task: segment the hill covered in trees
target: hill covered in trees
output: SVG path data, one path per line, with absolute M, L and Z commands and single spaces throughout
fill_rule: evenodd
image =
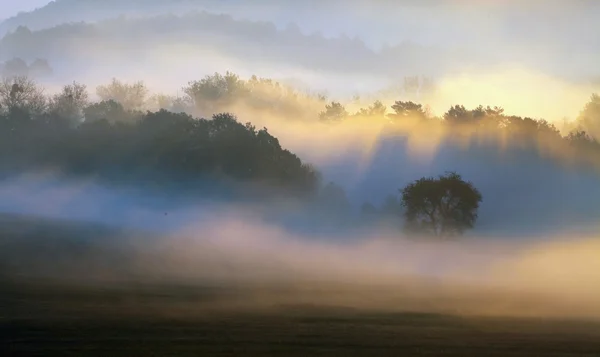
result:
M 55 62 L 67 61 L 74 64 L 95 63 L 117 57 L 125 60 L 144 52 L 165 51 L 174 50 L 179 46 L 191 51 L 195 48 L 212 50 L 225 55 L 258 63 L 268 62 L 328 71 L 397 75 L 405 75 L 409 73 L 424 73 L 439 74 L 450 67 L 456 68 L 461 63 L 471 62 L 468 52 L 449 52 L 412 43 L 407 43 L 377 51 L 370 48 L 360 39 L 345 36 L 330 38 L 318 34 L 306 35 L 295 25 L 280 29 L 272 23 L 236 19 L 230 15 L 195 12 L 179 16 L 166 14 L 148 18 L 114 18 L 95 23 L 65 23 L 36 31 L 22 25 L 0 39 L 0 60 L 8 60 L 14 57 L 27 59 L 40 57 Z

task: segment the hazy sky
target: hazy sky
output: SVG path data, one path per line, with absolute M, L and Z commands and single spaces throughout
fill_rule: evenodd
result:
M 30 11 L 38 7 L 44 6 L 50 2 L 49 0 L 0 0 L 0 19 L 8 18 L 16 14 L 21 11 Z

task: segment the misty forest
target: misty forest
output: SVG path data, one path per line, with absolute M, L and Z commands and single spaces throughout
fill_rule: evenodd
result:
M 377 206 L 368 201 L 354 208 L 342 187 L 331 181 L 325 181 L 318 169 L 281 145 L 278 139 L 266 127 L 259 129 L 250 122 L 243 122 L 244 110 L 285 121 L 306 120 L 318 131 L 322 125 L 334 128 L 355 122 L 359 125 L 380 127 L 380 137 L 389 137 L 391 141 L 404 142 L 411 131 L 424 136 L 441 133 L 448 146 L 464 151 L 466 161 L 470 151 L 488 149 L 486 161 L 498 160 L 498 156 L 520 158 L 556 166 L 556 170 L 596 170 L 600 145 L 592 135 L 600 125 L 600 96 L 593 94 L 568 132 L 563 135 L 555 125 L 545 120 L 505 114 L 501 107 L 480 106 L 468 109 L 461 105 L 454 105 L 440 117 L 436 117 L 425 106 L 409 101 L 395 101 L 389 108 L 379 101 L 350 113 L 342 103 L 328 100 L 322 95 L 301 94 L 270 79 L 252 77 L 246 81 L 233 73 L 209 75 L 182 88 L 183 97 L 151 94 L 143 82 L 125 83 L 115 79 L 96 88 L 97 102 L 91 102 L 87 87 L 76 82 L 64 86 L 60 92 L 48 96 L 35 81 L 23 75 L 6 77 L 0 88 L 2 124 L 2 171 L 8 176 L 41 171 L 55 171 L 66 177 L 93 178 L 102 182 L 164 191 L 173 190 L 173 195 L 196 195 L 197 200 L 222 195 L 242 200 L 267 200 L 275 198 L 317 206 L 326 213 L 317 215 L 320 219 L 369 223 L 385 219 L 388 223 L 405 221 L 405 229 L 438 235 L 440 230 L 457 233 L 474 226 L 482 196 L 473 184 L 464 182 L 458 173 L 438 179 L 415 177 L 415 182 L 392 192 Z M 405 78 L 408 89 L 412 83 L 418 78 Z
M 59 0 L 0 7 L 0 290 L 0 332 L 14 355 L 42 350 L 83 355 L 150 352 L 179 355 L 312 355 L 504 355 L 595 355 L 600 352 L 599 259 L 598 223 L 600 218 L 600 47 L 585 19 L 600 11 L 595 1 L 499 4 L 452 1 L 380 3 L 373 5 L 360 1 L 280 5 L 271 1 L 91 1 Z M 138 324 L 148 319 L 168 330 L 142 330 Z M 108 330 L 128 337 L 110 347 Z M 386 326 L 405 337 L 391 344 Z M 567 33 L 557 31 L 554 24 L 568 24 Z M 129 345 L 134 340 L 149 341 L 145 347 Z M 183 333 L 190 342 L 173 343 Z M 223 339 L 223 331 L 229 331 L 233 342 Z M 303 336 L 303 327 L 318 332 Z M 183 323 L 202 321 L 192 329 Z

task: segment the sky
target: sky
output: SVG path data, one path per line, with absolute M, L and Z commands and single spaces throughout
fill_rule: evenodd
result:
M 30 11 L 34 9 L 45 5 L 49 3 L 49 0 L 0 0 L 0 19 L 5 19 L 15 15 L 19 12 L 24 11 Z

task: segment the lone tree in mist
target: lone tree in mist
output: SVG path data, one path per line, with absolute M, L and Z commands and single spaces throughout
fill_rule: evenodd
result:
M 473 227 L 478 217 L 477 212 L 482 196 L 472 183 L 464 181 L 459 174 L 451 172 L 436 178 L 432 177 L 419 179 L 411 183 L 401 190 L 401 203 L 404 210 L 406 228 L 411 232 L 442 237 L 448 237 L 460 235 L 466 230 Z

